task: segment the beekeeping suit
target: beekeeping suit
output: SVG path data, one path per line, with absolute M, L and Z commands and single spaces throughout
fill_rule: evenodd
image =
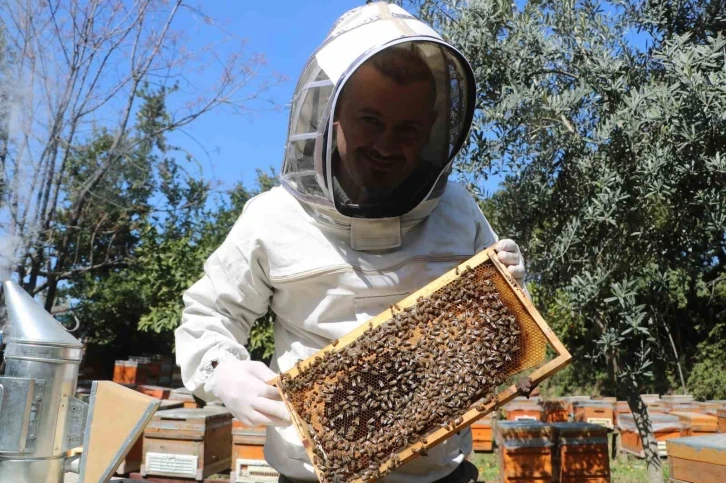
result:
M 463 187 L 448 181 L 452 160 L 466 140 L 474 111 L 475 88 L 471 68 L 463 57 L 428 26 L 397 6 L 375 3 L 349 11 L 341 17 L 308 62 L 297 85 L 291 107 L 288 137 L 281 174 L 281 185 L 250 200 L 225 241 L 205 263 L 205 275 L 185 293 L 183 322 L 176 332 L 176 351 L 185 386 L 203 399 L 214 400 L 216 393 L 210 386 L 216 366 L 231 359 L 250 359 L 246 347 L 252 323 L 271 307 L 277 316 L 274 328 L 275 348 L 270 370 L 281 373 L 329 344 L 498 240 L 474 200 Z M 416 170 L 396 188 L 372 194 L 363 202 L 352 202 L 335 175 L 341 152 L 333 123 L 342 88 L 359 67 L 378 53 L 393 48 L 414 51 L 430 68 L 435 116 Z M 384 479 L 391 482 L 430 482 L 450 474 L 471 450 L 471 435 L 468 429 L 433 448 L 427 457 L 418 458 Z M 264 457 L 280 473 L 297 480 L 315 480 L 314 473 L 294 426 L 268 428 Z

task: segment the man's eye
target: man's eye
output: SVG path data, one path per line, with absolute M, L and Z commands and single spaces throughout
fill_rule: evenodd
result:
M 398 131 L 400 135 L 408 138 L 417 136 L 419 134 L 419 130 L 417 127 L 413 126 L 402 126 L 398 128 Z
M 363 116 L 360 120 L 367 124 L 375 127 L 379 127 L 382 124 L 381 121 L 374 117 L 370 116 Z

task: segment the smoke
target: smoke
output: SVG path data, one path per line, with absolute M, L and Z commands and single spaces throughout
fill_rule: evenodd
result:
M 2 234 L 0 237 L 0 283 L 10 279 L 16 262 L 17 262 L 18 253 L 22 246 L 22 239 L 17 236 L 6 234 Z

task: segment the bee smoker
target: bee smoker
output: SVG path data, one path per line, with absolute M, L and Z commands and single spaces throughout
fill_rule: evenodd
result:
M 6 281 L 4 287 L 9 324 L 5 354 L 6 368 L 4 376 L 0 376 L 0 483 L 62 483 L 66 472 L 79 473 L 79 483 L 99 483 L 108 481 L 159 406 L 161 401 L 108 381 L 94 381 L 89 405 L 74 397 L 83 350 L 82 344 L 68 332 L 28 294 L 13 281 Z M 83 445 L 83 456 L 67 458 L 67 450 Z
M 63 481 L 66 451 L 81 444 L 88 405 L 74 397 L 83 349 L 81 343 L 69 333 L 16 283 L 7 280 L 4 285 L 9 324 L 5 353 L 6 367 L 4 376 L 0 377 L 0 465 L 0 481 L 18 483 L 57 483 Z

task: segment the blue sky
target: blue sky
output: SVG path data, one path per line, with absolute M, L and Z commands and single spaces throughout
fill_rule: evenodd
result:
M 255 169 L 273 167 L 279 172 L 287 129 L 288 112 L 285 106 L 291 98 L 298 77 L 311 53 L 324 38 L 335 20 L 344 12 L 366 2 L 349 0 L 282 0 L 255 2 L 251 1 L 227 1 L 215 0 L 204 4 L 203 11 L 215 19 L 223 21 L 226 29 L 247 40 L 249 52 L 260 52 L 266 56 L 269 70 L 286 76 L 287 80 L 268 91 L 266 95 L 282 107 L 241 116 L 217 112 L 200 119 L 188 130 L 197 142 L 184 135 L 173 135 L 170 140 L 192 152 L 200 163 L 204 178 L 220 181 L 220 189 L 229 188 L 239 180 L 251 187 L 255 179 Z M 195 39 L 203 46 L 205 39 Z
M 365 0 L 278 0 L 258 2 L 247 0 L 226 1 L 210 0 L 203 5 L 203 12 L 222 23 L 227 30 L 246 40 L 249 52 L 264 53 L 268 63 L 268 75 L 273 72 L 286 76 L 286 80 L 270 89 L 266 95 L 279 106 L 241 116 L 217 111 L 198 120 L 187 130 L 194 140 L 186 135 L 171 135 L 171 141 L 194 154 L 200 164 L 201 174 L 205 179 L 217 181 L 219 190 L 231 188 L 236 182 L 242 181 L 248 188 L 254 185 L 256 168 L 266 170 L 271 166 L 278 172 L 281 165 L 288 120 L 287 104 L 291 98 L 298 77 L 310 55 L 323 39 L 336 19 L 347 10 L 365 4 Z M 181 16 L 181 27 L 188 23 L 191 48 L 200 47 L 208 43 L 211 39 L 194 35 L 195 25 L 190 16 Z M 643 49 L 648 35 L 631 32 L 626 41 Z M 490 192 L 495 190 L 501 178 L 493 177 L 482 186 Z

